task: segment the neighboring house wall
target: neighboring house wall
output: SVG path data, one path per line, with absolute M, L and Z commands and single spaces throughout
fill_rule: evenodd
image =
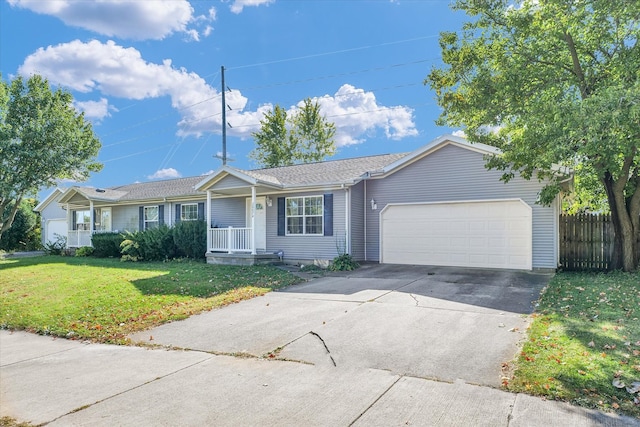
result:
M 330 260 L 336 257 L 345 243 L 346 232 L 345 227 L 345 190 L 337 190 L 333 191 L 320 191 L 285 194 L 286 197 L 315 196 L 327 194 L 333 194 L 333 236 L 311 236 L 307 235 L 293 236 L 277 236 L 278 225 L 277 198 L 285 195 L 273 195 L 274 202 L 271 207 L 267 207 L 266 216 L 266 228 L 267 252 L 284 251 L 284 259 L 297 260 Z
M 554 207 L 544 207 L 535 203 L 542 185 L 535 178 L 529 181 L 516 177 L 506 184 L 499 180 L 503 172 L 496 170 L 488 170 L 484 167 L 485 161 L 482 154 L 464 148 L 448 145 L 382 179 L 372 179 L 367 182 L 367 199 L 376 199 L 377 210 L 368 210 L 366 216 L 366 260 L 379 261 L 379 223 L 381 210 L 389 203 L 437 202 L 492 199 L 521 198 L 533 208 L 533 268 L 557 268 L 557 231 L 554 226 L 554 219 L 557 212 Z
M 365 260 L 364 245 L 364 211 L 366 204 L 364 190 L 364 182 L 361 182 L 350 188 L 351 206 L 350 224 L 351 232 L 351 254 L 354 259 L 360 261 Z

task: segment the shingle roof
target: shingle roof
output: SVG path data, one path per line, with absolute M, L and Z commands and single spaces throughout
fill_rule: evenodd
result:
M 385 166 L 405 157 L 408 153 L 397 153 L 354 158 L 263 169 L 245 170 L 227 167 L 261 181 L 285 187 L 299 187 L 324 184 L 352 183 L 367 172 L 379 171 Z M 203 196 L 204 192 L 194 190 L 196 185 L 203 180 L 203 176 L 190 177 L 131 184 L 100 189 L 89 187 L 73 187 L 80 193 L 93 200 L 107 200 L 116 202 L 178 197 Z
M 405 157 L 408 153 L 397 153 L 337 160 L 272 168 L 251 170 L 241 172 L 252 177 L 263 181 L 286 186 L 301 186 L 317 184 L 338 183 L 347 183 L 352 182 L 366 173 L 380 170 L 385 166 Z
M 104 190 L 111 192 L 124 193 L 118 200 L 122 201 L 150 199 L 165 197 L 196 196 L 201 196 L 205 194 L 195 190 L 195 185 L 203 179 L 203 176 L 190 177 L 130 184 L 116 187 L 112 187 Z

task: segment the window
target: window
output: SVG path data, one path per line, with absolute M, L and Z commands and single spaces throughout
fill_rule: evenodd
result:
M 91 222 L 90 215 L 90 210 L 84 211 L 75 211 L 75 230 L 87 231 L 91 231 L 90 222 Z
M 323 235 L 323 196 L 307 196 L 305 197 L 296 197 L 286 198 L 286 235 Z
M 99 231 L 111 231 L 111 208 L 99 208 L 95 210 L 95 221 L 96 219 L 95 229 Z
M 144 230 L 155 228 L 159 227 L 159 210 L 158 206 L 144 206 Z
M 180 221 L 191 221 L 198 220 L 198 206 L 197 202 L 192 204 L 182 204 L 180 207 Z

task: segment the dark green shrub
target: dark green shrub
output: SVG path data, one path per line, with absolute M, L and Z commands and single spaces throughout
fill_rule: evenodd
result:
M 350 254 L 343 254 L 334 258 L 328 268 L 329 270 L 334 271 L 351 271 L 357 269 L 360 265 L 354 260 Z
M 143 259 L 149 261 L 162 261 L 175 258 L 177 252 L 173 237 L 173 229 L 164 224 L 159 227 L 147 230 L 141 233 L 140 248 Z
M 92 244 L 94 249 L 93 256 L 98 257 L 121 257 L 121 250 L 120 246 L 125 237 L 122 234 L 113 232 L 115 233 L 97 233 L 92 235 Z
M 91 256 L 94 252 L 94 248 L 89 246 L 82 246 L 84 247 L 77 248 L 75 252 L 75 256 L 78 257 L 84 257 Z
M 207 233 L 205 221 L 182 221 L 173 228 L 173 238 L 177 251 L 176 255 L 196 259 L 204 259 L 206 250 L 206 233 Z

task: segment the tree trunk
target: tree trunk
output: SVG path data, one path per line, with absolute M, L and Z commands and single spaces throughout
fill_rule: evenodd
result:
M 8 216 L 4 220 L 4 213 L 5 209 L 9 206 L 11 202 L 9 201 L 1 206 L 0 207 L 0 239 L 4 231 L 8 230 L 11 226 L 14 220 L 23 197 L 18 197 Z
M 624 192 L 624 187 L 620 188 L 613 179 L 611 175 L 607 171 L 603 180 L 611 212 L 612 223 L 614 230 L 614 243 L 611 269 L 621 269 L 626 272 L 630 272 L 636 269 L 638 260 L 637 253 L 637 231 L 633 225 L 638 221 L 632 221 L 631 211 L 636 211 L 626 204 Z

